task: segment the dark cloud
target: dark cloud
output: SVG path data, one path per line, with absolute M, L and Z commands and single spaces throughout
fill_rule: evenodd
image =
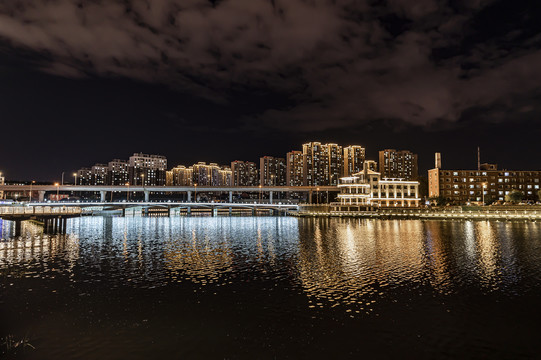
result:
M 287 104 L 269 102 L 246 114 L 242 122 L 247 129 L 258 126 L 313 131 L 354 126 L 378 119 L 398 119 L 416 125 L 425 125 L 443 121 L 456 122 L 468 108 L 497 106 L 500 114 L 505 117 L 507 99 L 518 94 L 527 94 L 538 89 L 541 83 L 540 33 L 520 26 L 531 15 L 533 1 L 516 11 L 511 23 L 501 23 L 485 29 L 479 27 L 498 10 L 502 2 L 485 0 L 448 2 L 443 0 L 332 1 L 302 0 L 234 0 L 214 1 L 192 0 L 78 0 L 14 0 L 0 4 L 0 37 L 9 42 L 12 48 L 30 50 L 44 56 L 33 64 L 45 72 L 68 78 L 81 78 L 86 76 L 121 77 L 170 86 L 177 91 L 228 106 L 239 106 L 242 97 L 255 91 L 279 94 L 288 99 Z M 494 30 L 501 27 L 507 31 L 503 33 Z M 533 104 L 522 104 L 524 110 Z

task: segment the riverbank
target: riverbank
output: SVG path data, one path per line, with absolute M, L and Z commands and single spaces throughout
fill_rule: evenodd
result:
M 300 217 L 340 217 L 367 218 L 390 219 L 462 219 L 501 220 L 529 220 L 534 221 L 541 220 L 541 206 L 537 205 L 513 206 L 463 206 L 432 208 L 391 208 L 369 209 L 360 209 L 350 210 L 330 205 L 302 205 L 297 212 L 290 212 L 289 215 Z

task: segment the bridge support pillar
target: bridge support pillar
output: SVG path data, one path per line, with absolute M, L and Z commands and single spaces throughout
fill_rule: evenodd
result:
M 189 191 L 187 193 L 187 201 L 190 202 L 192 201 L 192 193 L 193 192 Z
M 21 235 L 22 221 L 20 220 L 15 220 L 15 236 L 19 236 Z
M 145 202 L 149 202 L 150 191 L 146 190 L 144 192 L 144 200 Z
M 40 202 L 44 202 L 45 196 L 45 191 L 39 191 L 38 194 L 38 201 Z
M 229 207 L 229 214 L 231 217 L 232 213 L 232 207 Z
M 272 204 L 273 202 L 273 191 L 270 191 L 269 194 L 269 203 Z
M 229 191 L 229 203 L 232 203 L 233 197 L 233 192 L 231 191 Z
M 252 208 L 252 216 L 256 216 L 256 208 L 254 208 L 256 207 Z
M 191 207 L 187 207 L 187 215 L 190 216 L 191 216 Z
M 309 192 L 309 201 L 308 201 L 311 205 L 312 203 L 312 201 L 313 193 L 311 189 Z
M 217 216 L 217 208 L 213 208 L 212 211 L 212 215 L 213 217 Z
M 102 203 L 106 201 L 106 191 L 100 191 L 100 202 L 102 202 Z
M 66 234 L 67 222 L 67 218 L 63 218 L 62 221 L 63 219 L 63 233 Z

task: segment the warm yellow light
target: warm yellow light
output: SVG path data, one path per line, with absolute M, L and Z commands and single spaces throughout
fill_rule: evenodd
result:
M 58 187 L 59 185 L 59 183 L 56 183 L 53 185 Z
M 127 186 L 129 186 L 129 183 L 124 184 Z

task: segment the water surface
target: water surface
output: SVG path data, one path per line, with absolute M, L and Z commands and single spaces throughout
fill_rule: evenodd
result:
M 21 237 L 13 237 L 11 223 L 0 222 L 0 339 L 23 339 L 35 348 L 26 347 L 24 352 L 10 350 L 0 344 L 0 354 L 8 358 L 50 359 L 247 358 L 529 358 L 541 356 L 538 340 L 541 329 L 541 223 L 526 222 L 304 219 L 281 217 L 110 218 L 88 217 L 70 220 L 67 235 L 44 235 L 36 225 L 26 224 Z

